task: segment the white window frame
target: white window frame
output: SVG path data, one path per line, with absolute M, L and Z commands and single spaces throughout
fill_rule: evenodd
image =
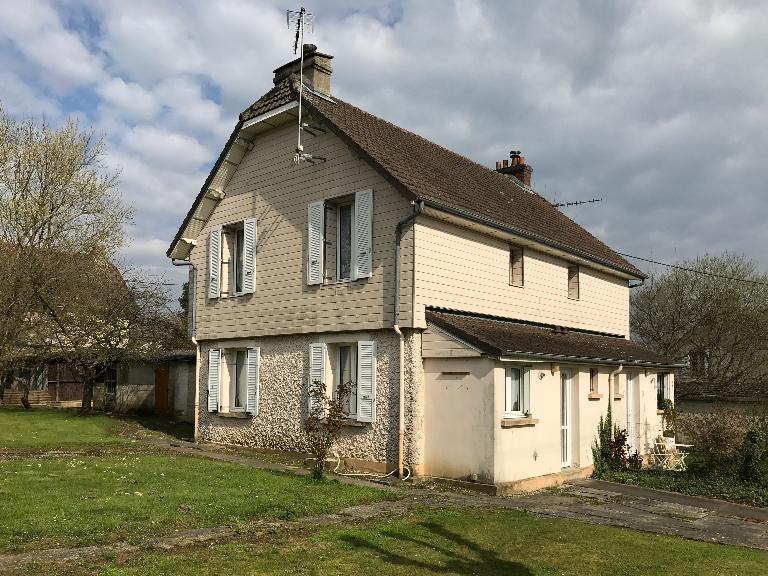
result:
M 336 244 L 335 248 L 336 272 L 336 282 L 343 283 L 350 282 L 356 279 L 354 276 L 355 239 L 357 230 L 355 212 L 355 200 L 353 196 L 350 200 L 337 203 L 335 203 L 336 219 Z M 350 235 L 349 258 L 349 276 L 345 278 L 341 278 L 341 208 L 344 206 L 350 206 Z
M 526 398 L 526 383 L 525 383 L 527 367 L 523 366 L 506 366 L 504 376 L 504 419 L 523 418 L 530 417 L 530 408 L 526 409 L 526 406 L 530 406 L 530 398 Z M 514 387 L 511 381 L 511 371 L 517 371 L 518 377 L 517 389 L 519 401 L 519 410 L 512 410 L 512 400 L 511 395 Z M 530 388 L 527 393 L 530 395 Z

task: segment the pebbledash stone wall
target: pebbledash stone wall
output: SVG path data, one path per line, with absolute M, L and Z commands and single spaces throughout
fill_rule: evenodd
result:
M 226 346 L 225 342 L 201 343 L 200 395 L 199 433 L 202 441 L 298 452 L 304 451 L 303 424 L 307 416 L 308 368 L 309 343 L 320 341 L 315 333 L 298 335 L 267 337 L 248 341 L 248 345 L 260 346 L 261 354 L 258 415 L 244 419 L 222 417 L 207 410 L 208 349 Z M 346 427 L 336 450 L 341 457 L 389 464 L 388 470 L 397 465 L 398 449 L 399 394 L 398 365 L 399 339 L 392 329 L 366 333 L 377 342 L 376 421 L 371 424 Z M 405 338 L 406 438 L 406 462 L 412 469 L 419 470 L 423 461 L 423 367 L 421 359 L 421 332 L 403 328 Z M 230 345 L 237 347 L 235 340 Z

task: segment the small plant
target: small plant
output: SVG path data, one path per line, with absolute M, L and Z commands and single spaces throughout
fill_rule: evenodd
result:
M 609 403 L 607 412 L 605 418 L 601 415 L 598 425 L 597 437 L 592 446 L 593 463 L 594 469 L 593 476 L 599 477 L 609 470 L 609 466 L 611 458 L 611 444 L 612 420 L 611 407 Z
M 347 407 L 352 383 L 343 383 L 337 386 L 335 396 L 329 397 L 326 393 L 326 386 L 321 382 L 314 380 L 309 389 L 310 407 L 305 428 L 307 449 L 313 460 L 311 476 L 315 481 L 323 478 L 325 462 L 331 452 L 333 446 L 339 438 L 344 422 L 348 415 Z
M 664 399 L 662 419 L 663 436 L 669 438 L 675 438 L 677 414 L 673 401 L 670 399 Z

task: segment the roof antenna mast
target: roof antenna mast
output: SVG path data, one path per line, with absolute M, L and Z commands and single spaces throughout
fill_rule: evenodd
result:
M 299 75 L 300 81 L 299 85 L 298 112 L 298 131 L 296 151 L 294 157 L 294 163 L 297 165 L 305 161 L 313 164 L 319 161 L 325 161 L 324 158 L 314 156 L 308 153 L 305 153 L 301 141 L 302 132 L 305 126 L 302 121 L 302 105 L 304 82 L 303 83 L 304 60 L 304 36 L 306 26 L 309 26 L 311 32 L 314 32 L 314 16 L 306 11 L 305 7 L 301 7 L 299 11 L 286 10 L 286 21 L 289 29 L 296 27 L 293 48 L 295 54 L 301 49 Z

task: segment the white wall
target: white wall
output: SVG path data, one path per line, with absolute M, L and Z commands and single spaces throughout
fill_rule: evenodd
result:
M 424 425 L 424 474 L 431 476 L 468 479 L 472 474 L 477 474 L 480 481 L 493 482 L 493 424 L 494 412 L 493 389 L 493 361 L 485 358 L 426 358 L 424 362 L 425 392 Z

